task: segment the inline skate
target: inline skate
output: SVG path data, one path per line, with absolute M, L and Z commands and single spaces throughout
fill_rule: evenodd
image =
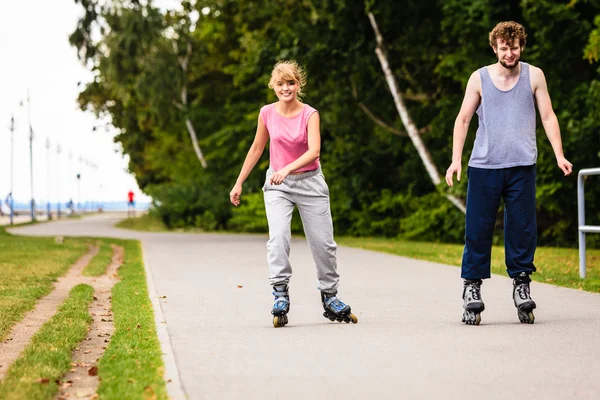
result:
M 531 280 L 527 274 L 523 271 L 520 275 L 513 279 L 513 296 L 514 304 L 517 309 L 518 317 L 521 323 L 533 324 L 535 319 L 533 311 L 536 307 L 536 304 L 530 296 L 530 284 Z
M 463 298 L 464 302 L 463 306 L 464 310 L 462 318 L 462 322 L 463 322 L 469 325 L 480 325 L 481 317 L 480 313 L 484 311 L 485 307 L 481 297 L 481 286 L 482 282 L 480 279 L 474 280 L 465 279 L 462 298 Z
M 273 288 L 274 301 L 271 313 L 273 316 L 273 326 L 276 328 L 285 326 L 288 322 L 288 318 L 287 315 L 290 309 L 289 289 L 287 285 L 282 284 L 280 285 L 274 285 Z
M 358 321 L 357 317 L 351 313 L 351 307 L 340 300 L 336 297 L 337 292 L 335 293 L 329 293 L 321 292 L 321 298 L 324 310 L 323 316 L 327 318 L 332 321 L 357 323 Z

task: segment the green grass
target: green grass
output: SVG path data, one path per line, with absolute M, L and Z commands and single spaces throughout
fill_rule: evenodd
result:
M 600 249 L 587 249 L 587 266 L 585 279 L 579 279 L 579 266 L 578 249 L 565 248 L 537 247 L 535 261 L 537 272 L 531 276 L 534 280 L 566 287 L 579 289 L 596 293 L 600 293 Z M 341 245 L 383 252 L 423 260 L 456 266 L 460 266 L 464 246 L 456 244 L 447 244 L 424 242 L 415 242 L 396 239 L 336 237 L 336 242 Z M 504 261 L 505 254 L 503 246 L 494 246 L 492 250 L 492 273 L 506 276 L 506 269 Z
M 129 229 L 138 231 L 153 232 L 164 232 L 168 230 L 164 223 L 157 217 L 150 213 L 146 213 L 138 217 L 132 218 L 128 218 L 121 221 L 114 226 L 121 228 Z
M 17 399 L 50 399 L 58 392 L 58 381 L 71 367 L 71 353 L 78 343 L 84 339 L 88 331 L 88 327 L 92 320 L 87 309 L 93 297 L 93 290 L 91 286 L 82 284 L 74 287 L 71 291 L 69 297 L 63 302 L 58 311 L 33 337 L 30 343 L 18 359 L 9 368 L 6 375 L 0 384 L 0 398 L 8 400 Z
M 122 280 L 112 290 L 112 307 L 116 330 L 106 351 L 99 363 L 99 374 L 101 382 L 98 392 L 101 398 L 113 399 L 130 398 L 150 398 L 167 399 L 166 388 L 163 376 L 164 368 L 161 356 L 161 350 L 156 331 L 153 308 L 148 294 L 140 244 L 136 241 L 128 240 L 110 240 L 114 243 L 123 246 L 125 250 L 125 259 L 117 274 Z
M 33 309 L 38 299 L 50 293 L 57 278 L 63 275 L 75 261 L 87 251 L 89 240 L 74 239 L 66 238 L 63 244 L 57 244 L 53 238 L 41 238 L 14 236 L 7 233 L 4 228 L 0 228 L 0 340 L 4 339 L 13 325 L 22 319 L 26 312 Z
M 115 325 L 115 331 L 104 355 L 99 362 L 99 375 L 101 382 L 98 391 L 100 398 L 114 399 L 131 398 L 167 399 L 160 345 L 156 332 L 153 309 L 148 295 L 141 249 L 139 242 L 130 240 L 83 238 L 65 238 L 63 244 L 56 244 L 54 238 L 12 236 L 0 228 L 0 338 L 4 337 L 15 323 L 21 320 L 26 312 L 34 308 L 37 300 L 50 292 L 54 281 L 66 272 L 75 261 L 86 252 L 91 243 L 99 244 L 101 250 L 91 263 L 98 265 L 87 267 L 91 276 L 104 272 L 112 256 L 111 243 L 123 246 L 125 250 L 125 260 L 118 272 L 120 280 L 112 290 L 112 308 Z M 70 369 L 71 356 L 70 349 L 85 337 L 89 320 L 88 297 L 85 302 L 81 299 L 91 288 L 81 284 L 77 290 L 73 290 L 69 299 L 61 308 L 61 313 L 57 314 L 37 333 L 25 352 L 9 369 L 8 374 L 0 386 L 0 399 L 50 399 L 56 392 L 58 379 Z M 47 383 L 37 382 L 47 377 Z
M 96 244 L 98 244 L 100 248 L 98 253 L 83 270 L 82 273 L 85 276 L 89 276 L 96 277 L 104 274 L 107 268 L 112 261 L 113 250 L 109 243 L 105 242 L 101 242 Z

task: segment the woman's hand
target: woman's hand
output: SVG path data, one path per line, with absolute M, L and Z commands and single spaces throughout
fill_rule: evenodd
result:
M 273 173 L 270 178 L 270 184 L 275 185 L 280 185 L 290 173 L 287 168 L 284 168 L 280 170 Z
M 240 204 L 240 200 L 242 192 L 242 185 L 236 183 L 232 189 L 230 193 L 230 199 L 231 203 L 235 206 L 237 206 Z

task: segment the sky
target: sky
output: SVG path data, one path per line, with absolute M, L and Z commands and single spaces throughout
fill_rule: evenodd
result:
M 76 101 L 80 88 L 77 84 L 92 81 L 92 73 L 78 60 L 75 49 L 69 45 L 68 38 L 83 11 L 73 0 L 19 0 L 3 2 L 0 18 L 0 149 L 0 200 L 4 200 L 11 189 L 11 116 L 15 119 L 13 150 L 13 193 L 16 202 L 27 202 L 31 199 L 29 117 L 35 134 L 32 145 L 33 161 L 33 195 L 39 208 L 49 200 L 54 204 L 58 199 L 63 203 L 70 201 L 126 201 L 130 188 L 136 195 L 136 201 L 150 201 L 139 189 L 133 176 L 127 172 L 128 158 L 112 140 L 116 132 L 111 126 L 106 132 L 107 121 L 97 119 L 92 113 L 80 111 Z M 153 2 L 162 7 L 173 6 L 174 0 L 162 0 Z M 75 176 L 81 173 L 79 183 Z M 29 107 L 27 100 L 29 91 Z

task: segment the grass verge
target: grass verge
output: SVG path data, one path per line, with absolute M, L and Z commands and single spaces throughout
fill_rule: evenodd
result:
M 99 252 L 90 262 L 84 269 L 81 273 L 85 276 L 97 277 L 104 274 L 107 268 L 112 261 L 113 250 L 109 242 L 100 242 L 96 243 L 99 247 Z
M 26 312 L 34 308 L 37 300 L 50 292 L 56 279 L 65 273 L 76 260 L 85 253 L 91 243 L 97 243 L 102 251 L 91 261 L 99 267 L 90 266 L 89 274 L 95 276 L 105 271 L 112 257 L 111 244 L 122 245 L 125 251 L 125 259 L 118 272 L 121 281 L 112 290 L 112 308 L 115 326 L 115 331 L 104 355 L 99 362 L 99 374 L 101 381 L 98 391 L 100 398 L 118 399 L 127 398 L 146 398 L 167 399 L 166 386 L 163 377 L 162 354 L 155 327 L 154 314 L 147 290 L 141 247 L 138 241 L 127 240 L 84 238 L 65 238 L 63 244 L 57 244 L 53 238 L 16 236 L 8 234 L 0 227 L 0 317 L 0 339 L 4 337 L 15 323 L 21 320 Z M 75 289 L 56 315 L 40 329 L 21 357 L 11 366 L 0 386 L 0 399 L 50 399 L 56 392 L 58 379 L 70 368 L 71 350 L 87 333 L 87 325 L 91 319 L 88 309 L 89 301 L 81 302 L 81 291 L 93 290 L 88 285 L 80 285 Z M 75 320 L 86 321 L 83 331 Z
M 0 398 L 10 400 L 15 399 L 49 399 L 58 392 L 58 382 L 62 375 L 71 368 L 71 353 L 78 343 L 84 339 L 92 319 L 87 310 L 93 297 L 93 287 L 81 283 L 72 289 L 68 298 L 64 301 L 55 315 L 40 328 L 22 354 L 8 370 L 6 375 L 0 384 Z
M 579 279 L 579 262 L 578 249 L 565 248 L 537 247 L 535 261 L 537 272 L 531 276 L 533 280 L 592 292 L 600 293 L 600 249 L 587 249 L 587 260 L 586 279 Z M 406 241 L 397 239 L 337 237 L 336 242 L 341 245 L 388 253 L 418 259 L 456 266 L 461 266 L 464 245 Z M 506 276 L 505 257 L 504 246 L 492 246 L 492 273 Z
M 168 229 L 161 219 L 150 213 L 146 213 L 138 217 L 124 219 L 115 225 L 116 227 L 134 230 L 138 231 L 153 232 L 163 232 L 168 231 Z
M 125 251 L 125 259 L 118 272 L 121 281 L 115 285 L 112 291 L 112 308 L 115 326 L 115 332 L 107 349 L 98 366 L 101 381 L 98 391 L 100 398 L 118 399 L 125 398 L 146 398 L 167 399 L 166 386 L 163 378 L 164 368 L 161 356 L 161 350 L 156 331 L 153 309 L 148 293 L 140 243 L 132 240 L 111 240 L 111 242 L 123 246 Z
M 26 312 L 34 308 L 37 300 L 50 293 L 57 278 L 65 274 L 68 269 L 86 252 L 90 241 L 86 240 L 66 238 L 62 244 L 56 243 L 54 238 L 42 238 L 14 236 L 6 232 L 4 228 L 0 228 L 0 340 L 4 340 L 12 326 L 23 318 Z

